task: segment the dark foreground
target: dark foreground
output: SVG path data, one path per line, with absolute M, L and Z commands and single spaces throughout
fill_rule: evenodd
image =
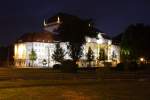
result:
M 51 70 L 39 69 L 7 69 L 1 68 L 0 71 L 0 100 L 150 100 L 150 74 L 147 72 L 115 72 L 117 73 L 111 72 L 107 73 L 99 72 L 88 72 L 71 74 L 69 73 L 51 72 Z

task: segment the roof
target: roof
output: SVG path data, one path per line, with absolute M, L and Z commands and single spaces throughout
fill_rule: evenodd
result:
M 101 33 L 105 33 L 97 28 L 93 28 L 94 31 L 99 33 L 100 32 Z
M 31 33 L 27 33 L 23 34 L 19 39 L 18 38 L 16 42 L 47 42 L 45 43 L 53 42 L 54 41 L 54 37 L 52 33 L 48 32 L 40 32 L 36 33 L 38 32 L 35 32 Z
M 122 33 L 114 37 L 113 37 L 112 41 L 113 39 L 113 44 L 120 44 L 122 39 L 123 34 Z
M 103 33 L 101 34 L 104 39 L 110 39 L 112 38 L 107 35 L 108 34 Z
M 57 13 L 57 14 L 47 19 L 49 20 L 46 20 L 46 23 L 52 23 L 57 21 L 59 19 L 57 19 L 59 16 L 60 20 L 60 21 L 64 21 L 69 19 L 70 21 L 73 20 L 80 19 L 76 16 L 70 15 L 71 14 L 61 13 Z

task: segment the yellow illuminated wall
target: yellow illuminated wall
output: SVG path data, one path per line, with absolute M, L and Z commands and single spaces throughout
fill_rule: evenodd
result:
M 25 44 L 21 43 L 19 44 L 15 44 L 14 50 L 15 48 L 14 52 L 14 55 L 15 59 L 26 59 L 26 48 Z
M 20 67 L 21 65 L 21 68 L 30 67 L 31 67 L 35 66 L 36 68 L 39 67 L 52 67 L 53 65 L 59 63 L 52 59 L 52 55 L 55 49 L 55 42 L 53 43 L 35 42 L 26 42 L 22 43 L 16 43 L 14 46 L 14 57 L 15 65 Z M 101 48 L 103 48 L 108 57 L 106 60 L 106 62 L 112 62 L 112 53 L 115 52 L 116 56 L 115 61 L 118 63 L 120 60 L 120 47 L 112 44 L 111 42 L 113 41 L 106 39 L 102 38 L 99 34 L 99 38 L 94 38 L 86 37 L 86 42 L 83 46 L 83 55 L 78 64 L 82 65 L 81 66 L 81 67 L 85 67 L 87 63 L 86 61 L 87 61 L 86 55 L 88 51 L 89 47 L 91 47 L 94 53 L 94 57 L 93 66 L 98 66 L 96 67 L 102 66 L 101 63 L 104 63 L 99 61 L 98 60 L 100 49 Z M 66 42 L 60 42 L 61 47 L 64 49 L 66 54 L 65 59 L 71 59 L 69 55 L 67 45 L 70 43 Z M 31 60 L 30 62 L 29 56 L 31 52 L 32 49 L 36 52 L 37 58 L 34 62 L 33 66 L 29 66 L 31 65 Z M 44 58 L 47 62 L 47 64 L 43 66 L 43 60 Z

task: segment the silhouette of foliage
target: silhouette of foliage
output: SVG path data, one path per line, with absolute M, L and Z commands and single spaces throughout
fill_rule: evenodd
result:
M 87 55 L 86 53 L 87 61 L 88 61 L 90 66 L 91 66 L 91 61 L 95 60 L 94 59 L 94 53 L 92 49 L 91 48 L 90 46 L 88 49 Z
M 150 26 L 142 24 L 136 24 L 134 25 L 129 25 L 125 31 L 124 33 L 123 31 L 123 35 L 121 43 L 121 56 L 123 59 L 130 60 L 134 60 L 134 61 L 138 59 L 138 57 L 141 57 L 142 56 L 148 59 L 150 58 L 150 45 L 147 44 L 150 42 L 149 36 L 150 38 Z
M 85 36 L 87 36 L 96 37 L 97 35 L 96 30 L 95 32 L 93 24 L 90 18 L 90 20 L 88 19 L 89 20 L 84 20 L 76 16 L 71 15 L 62 13 L 58 14 L 58 15 L 63 21 L 58 29 L 59 33 L 60 31 L 60 36 L 62 39 L 62 41 L 66 41 L 69 42 L 68 49 L 69 47 L 70 52 L 70 56 L 73 60 L 74 61 L 76 62 L 82 55 L 82 46 L 85 42 Z
M 55 50 L 53 54 L 52 55 L 52 59 L 56 61 L 61 63 L 64 59 L 65 54 L 65 50 L 63 50 L 62 46 L 61 48 L 59 43 L 58 42 L 55 47 Z
M 100 48 L 98 60 L 101 61 L 105 61 L 107 58 L 107 56 L 104 49 L 102 48 Z
M 32 47 L 31 53 L 29 55 L 29 59 L 30 59 L 32 63 L 32 67 L 34 62 L 37 58 L 37 55 L 35 51 L 34 51 Z

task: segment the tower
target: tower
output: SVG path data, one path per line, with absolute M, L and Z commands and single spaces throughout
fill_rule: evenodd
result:
M 58 16 L 54 17 L 54 18 L 50 20 L 50 19 L 46 21 L 44 18 L 43 27 L 44 25 L 43 29 L 46 31 L 56 34 L 58 34 L 57 30 L 60 24 L 61 23 L 60 18 L 61 17 Z

